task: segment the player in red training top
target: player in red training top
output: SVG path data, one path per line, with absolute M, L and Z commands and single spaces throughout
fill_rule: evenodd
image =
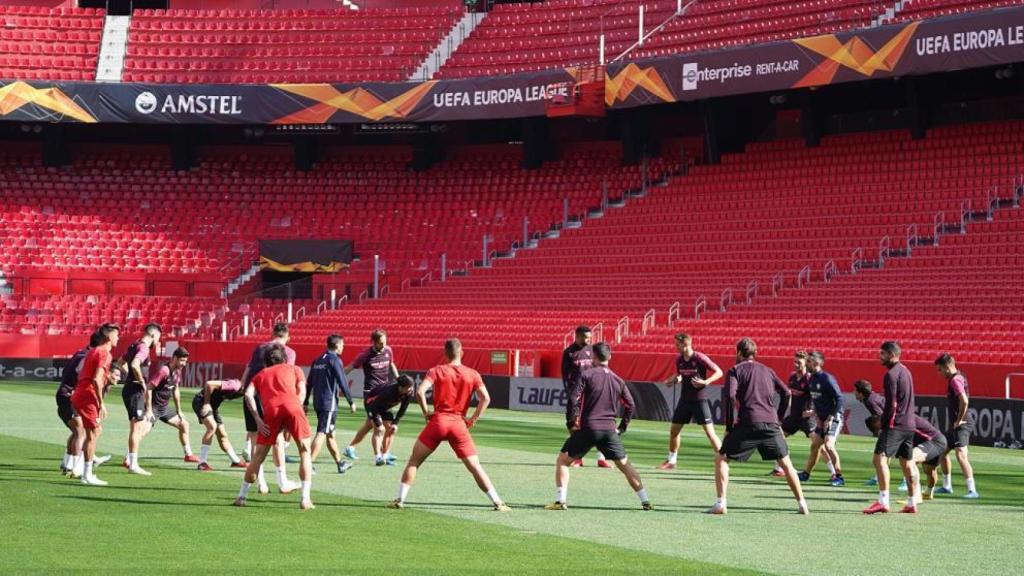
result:
M 85 442 L 83 446 L 84 464 L 81 480 L 86 485 L 104 486 L 108 483 L 99 479 L 93 473 L 95 452 L 98 438 L 102 432 L 101 421 L 107 417 L 108 413 L 103 400 L 106 389 L 111 385 L 110 378 L 112 358 L 111 351 L 118 343 L 119 327 L 114 324 L 105 324 L 96 332 L 99 336 L 98 345 L 90 350 L 86 356 L 74 391 L 71 396 L 72 405 L 76 414 L 81 418 L 85 434 Z
M 312 432 L 303 408 L 306 389 L 306 380 L 301 368 L 286 363 L 287 355 L 284 346 L 275 344 L 266 349 L 264 357 L 265 368 L 253 377 L 245 390 L 245 400 L 258 428 L 257 444 L 247 468 L 239 494 L 234 502 L 234 506 L 245 506 L 248 492 L 257 479 L 258 473 L 266 457 L 282 432 L 288 432 L 297 444 L 300 456 L 300 474 L 302 496 L 299 508 L 306 510 L 313 508 L 310 494 L 312 469 L 311 458 L 311 444 Z M 263 414 L 258 413 L 255 394 L 259 394 Z
M 450 339 L 445 342 L 445 353 L 448 363 L 434 367 L 427 373 L 417 391 L 416 396 L 427 423 L 417 439 L 401 480 L 399 497 L 388 505 L 392 508 L 401 509 L 414 482 L 419 467 L 434 451 L 442 441 L 446 441 L 473 476 L 478 486 L 491 500 L 495 511 L 507 512 L 511 510 L 500 498 L 479 461 L 476 448 L 469 431 L 486 410 L 490 402 L 490 396 L 478 372 L 462 365 L 462 345 L 458 339 Z M 478 396 L 478 404 L 472 417 L 467 420 L 465 416 L 474 393 Z M 433 398 L 434 410 L 431 414 L 427 407 L 426 392 L 433 387 Z

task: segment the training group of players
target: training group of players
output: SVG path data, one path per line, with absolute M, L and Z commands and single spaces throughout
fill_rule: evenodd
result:
M 160 355 L 161 326 L 150 323 L 117 361 L 111 355 L 120 338 L 120 327 L 105 323 L 91 336 L 90 343 L 70 358 L 56 396 L 58 415 L 70 431 L 60 470 L 90 486 L 107 485 L 96 476 L 96 467 L 111 458 L 96 456 L 97 442 L 108 414 L 104 396 L 112 385 L 123 382 L 122 395 L 130 426 L 123 466 L 131 473 L 149 476 L 138 460 L 140 445 L 158 419 L 177 430 L 186 462 L 196 463 L 199 471 L 210 471 L 209 450 L 215 437 L 233 467 L 246 469 L 234 506 L 244 506 L 253 484 L 262 495 L 269 492 L 262 465 L 271 453 L 281 494 L 301 490 L 300 508 L 310 510 L 313 463 L 326 444 L 339 473 L 347 472 L 356 458 L 356 446 L 370 433 L 376 466 L 395 465 L 391 448 L 399 423 L 414 398 L 426 421 L 403 472 L 397 497 L 388 506 L 403 508 L 420 466 L 444 442 L 448 443 L 497 511 L 509 511 L 480 463 L 470 430 L 490 405 L 490 397 L 479 373 L 462 364 L 462 345 L 456 338 L 444 342 L 445 363 L 429 370 L 418 387 L 409 375 L 400 375 L 383 329 L 372 332 L 370 345 L 347 367 L 340 361 L 345 342 L 339 334 L 327 337 L 326 350 L 311 364 L 308 377 L 296 365 L 286 323 L 274 326 L 272 339 L 255 347 L 240 380 L 209 380 L 192 400 L 192 410 L 204 429 L 199 457 L 191 451 L 188 423 L 181 411 L 180 388 L 189 353 L 176 346 L 166 361 L 150 366 L 150 355 Z M 730 461 L 746 462 L 756 449 L 763 459 L 776 461 L 773 476 L 785 477 L 803 515 L 810 512 L 802 490 L 823 455 L 830 470 L 832 487 L 845 485 L 837 444 L 844 417 L 843 397 L 835 378 L 825 370 L 822 352 L 795 352 L 793 372 L 785 384 L 770 367 L 757 361 L 757 343 L 745 337 L 736 344 L 736 364 L 725 374 L 709 357 L 695 350 L 689 334 L 675 335 L 678 353 L 674 373 L 663 384 L 682 388 L 669 432 L 669 452 L 660 470 L 676 469 L 682 426 L 693 421 L 702 427 L 713 450 L 717 500 L 707 513 L 726 514 Z M 974 423 L 970 414 L 967 382 L 948 353 L 936 358 L 935 367 L 948 381 L 949 429 L 944 434 L 915 413 L 912 374 L 900 360 L 900 345 L 891 341 L 881 344 L 878 357 L 885 368 L 881 395 L 865 379 L 855 383 L 855 394 L 871 414 L 865 424 L 878 438 L 873 456 L 879 496 L 863 513 L 872 514 L 890 512 L 889 459 L 899 459 L 908 497 L 902 513 L 917 513 L 920 502 L 934 497 L 940 466 L 945 478 L 937 493 L 953 494 L 949 453 L 955 453 L 965 478 L 968 498 L 979 498 L 967 451 Z M 653 508 L 639 473 L 628 459 L 622 440 L 635 409 L 627 383 L 610 369 L 611 349 L 606 343 L 593 344 L 590 328 L 578 326 L 573 343 L 563 352 L 562 377 L 569 398 L 565 420 L 569 433 L 556 460 L 556 495 L 548 510 L 566 510 L 570 468 L 582 466 L 584 455 L 596 447 L 599 466 L 619 468 L 646 511 Z M 346 374 L 363 369 L 365 422 L 342 452 L 334 436 L 341 397 L 356 411 Z M 247 436 L 243 460 L 233 448 L 219 410 L 224 401 L 242 398 Z M 798 472 L 790 459 L 786 437 L 801 431 L 811 440 L 806 468 Z M 724 378 L 722 405 L 727 434 L 720 440 L 715 431 L 708 387 Z M 292 441 L 299 452 L 299 484 L 287 479 L 285 452 Z M 318 419 L 315 434 L 306 416 L 310 401 Z M 923 464 L 928 488 L 922 492 L 918 464 Z M 467 416 L 474 395 L 477 401 L 472 415 Z M 433 389 L 432 409 L 426 398 Z

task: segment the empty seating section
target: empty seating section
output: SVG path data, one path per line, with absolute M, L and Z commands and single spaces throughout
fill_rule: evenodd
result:
M 890 258 L 882 270 L 862 268 L 857 275 L 847 275 L 854 265 L 878 259 L 883 237 L 892 251 L 906 249 L 908 235 L 930 239 L 936 222 L 957 223 L 966 204 L 981 211 L 996 186 L 1009 198 L 1011 185 L 1024 171 L 1024 124 L 1007 122 L 935 129 L 923 140 L 912 140 L 906 132 L 893 132 L 827 137 L 817 149 L 786 141 L 750 145 L 746 153 L 726 156 L 720 166 L 699 166 L 661 188 L 557 238 L 465 277 L 298 322 L 292 332 L 302 341 L 315 341 L 329 328 L 357 334 L 386 325 L 395 343 L 436 346 L 443 337 L 457 333 L 469 347 L 556 350 L 571 327 L 581 322 L 603 325 L 603 337 L 612 340 L 618 319 L 629 318 L 621 350 L 672 352 L 668 334 L 683 327 L 699 336 L 701 348 L 728 356 L 737 338 L 748 334 L 762 338 L 767 353 L 787 355 L 797 347 L 823 347 L 833 356 L 863 359 L 872 355 L 882 337 L 904 337 L 914 348 L 911 358 L 921 359 L 948 347 L 974 362 L 1020 362 L 1020 352 L 1009 346 L 1024 335 L 1024 275 L 1020 209 L 1003 209 L 994 222 L 973 222 L 964 236 L 943 235 L 939 246 L 914 246 L 911 259 Z M 647 310 L 655 310 L 655 329 L 643 337 L 641 320 Z M 681 321 L 667 329 L 667 312 L 679 301 Z M 689 319 L 703 297 L 708 311 L 698 323 Z M 824 283 L 824 271 L 830 263 L 842 274 Z M 728 312 L 717 313 L 724 300 Z M 749 289 L 753 304 L 745 305 Z
M 603 30 L 606 38 L 605 53 L 609 61 L 637 41 L 639 21 L 638 8 L 641 3 L 635 0 L 556 0 L 542 3 L 498 4 L 473 31 L 435 77 L 448 78 L 507 74 L 582 64 L 596 64 L 599 60 L 599 39 Z M 661 22 L 676 10 L 676 0 L 645 1 L 647 30 Z
M 875 0 L 809 0 L 794 2 L 790 0 L 721 0 L 717 1 L 698 1 L 691 5 L 684 15 L 673 20 L 632 56 L 636 58 L 686 52 L 721 49 L 736 46 L 772 42 L 791 38 L 833 33 L 870 26 L 875 19 L 894 3 Z
M 905 21 L 940 17 L 986 9 L 991 9 L 1024 4 L 1023 0 L 992 0 L 988 1 L 966 0 L 911 0 L 904 1 L 904 5 L 900 13 L 896 15 L 895 21 Z
M 0 5 L 0 80 L 43 80 L 90 81 L 95 79 L 97 60 L 104 19 L 103 10 L 91 8 L 51 8 L 32 6 L 18 6 Z
M 20 155 L 8 148 L 0 161 L 0 187 L 5 191 L 0 213 L 0 272 L 9 277 L 36 272 L 146 272 L 158 274 L 194 274 L 226 283 L 257 260 L 257 241 L 262 238 L 350 238 L 364 265 L 377 253 L 385 264 L 391 289 L 396 292 L 405 277 L 438 276 L 441 255 L 446 253 L 449 271 L 481 258 L 485 233 L 494 250 L 505 250 L 522 237 L 522 220 L 528 217 L 530 232 L 544 231 L 562 220 L 564 198 L 573 216 L 600 204 L 605 182 L 613 195 L 642 184 L 641 167 L 621 167 L 621 152 L 617 143 L 588 143 L 567 151 L 563 159 L 530 171 L 520 169 L 521 146 L 472 146 L 453 152 L 451 159 L 425 172 L 410 171 L 411 150 L 398 147 L 345 149 L 324 152 L 325 158 L 312 172 L 294 172 L 290 152 L 264 148 L 207 150 L 198 170 L 172 171 L 166 154 L 137 147 L 129 155 L 114 147 L 82 152 L 73 169 L 42 168 L 37 154 Z M 652 175 L 662 175 L 672 167 L 661 159 L 648 163 Z M 239 315 L 227 317 L 236 326 Z
M 417 68 L 461 15 L 445 7 L 349 10 L 136 10 L 133 16 L 123 79 L 130 82 L 197 83 L 291 83 L 369 81 L 403 81 Z

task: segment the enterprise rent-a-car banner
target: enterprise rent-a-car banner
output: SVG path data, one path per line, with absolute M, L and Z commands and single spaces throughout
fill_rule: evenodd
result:
M 1024 401 L 980 398 L 971 398 L 969 411 L 975 416 L 976 430 L 971 442 L 980 445 L 990 445 L 999 440 L 1009 442 L 1013 440 L 1024 441 Z M 516 410 L 564 413 L 568 404 L 568 394 L 564 392 L 561 379 L 541 378 L 512 378 L 509 388 L 509 408 Z M 680 387 L 672 387 L 646 382 L 626 382 L 636 404 L 635 419 L 669 421 L 678 402 Z M 852 394 L 844 394 L 844 433 L 859 435 L 871 435 L 865 423 L 869 412 Z M 940 430 L 948 429 L 945 396 L 918 396 L 915 403 L 918 414 L 928 419 Z M 713 385 L 708 393 L 715 424 L 723 424 L 721 396 L 723 388 Z

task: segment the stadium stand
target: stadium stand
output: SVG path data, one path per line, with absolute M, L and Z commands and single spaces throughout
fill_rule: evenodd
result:
M 900 13 L 896 15 L 895 21 L 904 21 L 954 15 L 980 10 L 997 8 L 1022 4 L 1022 0 L 999 0 L 987 1 L 965 0 L 912 0 L 905 2 Z
M 622 350 L 666 351 L 667 326 L 667 310 L 678 301 L 684 326 L 701 337 L 701 347 L 725 356 L 745 328 L 761 328 L 767 353 L 787 355 L 795 348 L 822 344 L 822 324 L 839 318 L 851 328 L 848 334 L 830 336 L 828 352 L 842 358 L 872 356 L 880 334 L 903 335 L 915 345 L 913 357 L 926 359 L 955 341 L 966 361 L 1018 363 L 1021 353 L 1010 346 L 1019 333 L 1024 295 L 1019 209 L 999 213 L 997 221 L 969 223 L 966 235 L 943 235 L 937 248 L 929 246 L 937 222 L 957 225 L 968 202 L 973 212 L 984 210 L 996 186 L 1008 199 L 1011 184 L 1024 169 L 1021 123 L 1000 123 L 934 129 L 925 140 L 911 140 L 907 132 L 886 132 L 828 137 L 819 148 L 805 148 L 799 140 L 751 144 L 744 154 L 727 155 L 720 166 L 699 166 L 647 195 L 542 245 L 470 276 L 300 321 L 292 330 L 298 342 L 312 342 L 329 327 L 359 334 L 384 324 L 406 346 L 429 346 L 456 331 L 469 347 L 556 350 L 563 345 L 563 334 L 581 321 L 604 326 L 599 338 L 612 339 L 620 318 L 629 317 Z M 657 328 L 644 337 L 642 317 L 653 309 Z M 709 313 L 699 322 L 688 321 L 702 298 Z M 883 252 L 890 256 L 882 270 L 870 268 Z M 894 258 L 911 243 L 912 258 Z M 743 306 L 749 288 L 753 306 Z M 857 275 L 837 275 L 857 267 Z M 725 300 L 726 313 L 715 314 Z
M 103 24 L 104 10 L 92 8 L 52 8 L 33 6 L 0 5 L 0 79 L 21 80 L 46 80 L 91 81 L 95 79 L 98 53 Z
M 421 8 L 371 9 L 361 10 L 136 10 L 132 20 L 123 81 L 171 83 L 285 83 L 368 81 L 404 81 L 462 15 L 446 6 L 428 6 Z

